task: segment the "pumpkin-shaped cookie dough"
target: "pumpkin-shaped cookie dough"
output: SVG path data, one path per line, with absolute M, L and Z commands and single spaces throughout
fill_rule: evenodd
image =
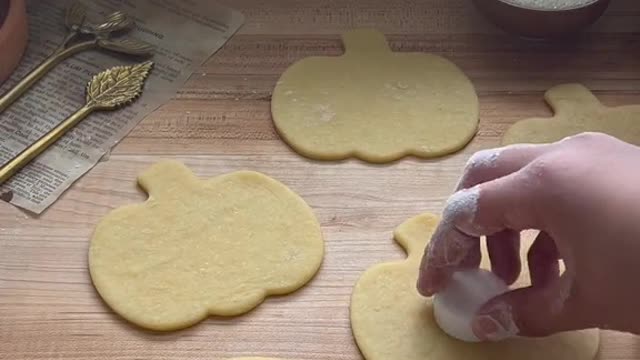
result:
M 430 238 L 439 220 L 436 216 L 425 214 L 408 220 L 396 229 L 395 239 L 409 253 L 406 260 L 379 264 L 367 270 L 358 281 L 353 291 L 351 303 L 351 325 L 357 343 L 366 360 L 387 360 L 391 359 L 414 360 L 515 360 L 562 360 L 566 359 L 583 360 L 592 360 L 596 355 L 599 343 L 599 332 L 595 330 L 568 332 L 544 338 L 515 338 L 499 342 L 473 343 L 462 342 L 445 334 L 435 322 L 431 300 L 421 297 L 416 289 L 419 265 L 426 243 Z M 488 266 L 486 248 L 483 248 L 483 268 Z M 522 246 L 523 255 L 528 251 L 528 246 Z
M 599 132 L 611 135 L 627 142 L 640 146 L 640 105 L 631 105 L 615 107 L 604 106 L 585 86 L 578 84 L 566 84 L 551 88 L 545 95 L 545 99 L 555 112 L 555 116 L 551 118 L 533 118 L 520 121 L 513 125 L 505 134 L 502 141 L 504 145 L 519 143 L 549 143 L 557 141 L 569 136 L 585 132 Z
M 354 157 L 371 162 L 388 162 L 409 155 L 427 158 L 443 155 L 459 150 L 467 144 L 476 132 L 478 123 L 478 99 L 472 84 L 462 71 L 449 61 L 439 56 L 422 53 L 400 53 L 390 51 L 383 34 L 373 30 L 363 29 L 343 34 L 345 54 L 337 57 L 312 57 L 301 60 L 287 69 L 278 82 L 272 97 L 272 115 L 277 130 L 288 144 L 301 155 L 320 160 L 335 160 Z
M 139 183 L 150 195 L 145 203 L 127 206 L 112 211 L 97 226 L 90 245 L 89 264 L 93 283 L 105 302 L 122 317 L 142 327 L 155 330 L 172 330 L 187 327 L 211 315 L 231 316 L 245 313 L 259 304 L 268 295 L 290 293 L 308 282 L 319 268 L 323 255 L 323 242 L 319 224 L 312 211 L 303 200 L 284 185 L 260 173 L 244 171 L 220 176 L 207 180 L 199 180 L 183 164 L 176 162 L 160 162 L 139 176 Z

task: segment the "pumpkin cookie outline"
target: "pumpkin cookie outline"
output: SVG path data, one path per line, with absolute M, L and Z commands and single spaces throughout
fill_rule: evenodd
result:
M 138 183 L 150 195 L 145 202 L 115 209 L 102 219 L 95 229 L 89 251 L 89 269 L 94 286 L 106 304 L 123 318 L 143 328 L 159 331 L 179 330 L 200 322 L 210 316 L 236 316 L 253 310 L 269 296 L 292 293 L 310 281 L 320 268 L 324 254 L 324 244 L 318 220 L 304 200 L 283 184 L 263 174 L 249 171 L 240 171 L 203 180 L 199 179 L 182 163 L 165 160 L 152 166 L 138 177 Z M 210 242 L 205 246 L 190 246 L 203 240 Z M 248 223 L 259 227 L 240 227 Z M 212 225 L 218 233 L 207 231 Z M 261 213 L 266 206 L 270 212 Z
M 395 229 L 394 238 L 407 252 L 407 259 L 376 264 L 365 271 L 355 285 L 352 295 L 350 309 L 351 326 L 355 340 L 364 358 L 370 360 L 402 359 L 407 360 L 484 360 L 507 359 L 536 360 L 544 356 L 548 360 L 563 360 L 567 358 L 579 360 L 591 360 L 595 358 L 599 347 L 599 330 L 588 330 L 564 333 L 545 338 L 516 338 L 500 342 L 466 343 L 446 335 L 436 324 L 430 299 L 424 298 L 418 294 L 416 287 L 418 270 L 424 249 L 439 221 L 439 217 L 426 213 L 409 219 Z M 483 244 L 483 267 L 487 268 L 486 248 Z M 529 246 L 523 246 L 522 252 L 526 252 Z
M 272 117 L 277 131 L 287 144 L 298 153 L 311 159 L 330 161 L 354 158 L 373 163 L 387 163 L 409 156 L 432 158 L 456 152 L 466 146 L 476 134 L 479 121 L 479 101 L 473 85 L 467 76 L 452 62 L 438 55 L 419 52 L 392 52 L 383 34 L 373 29 L 358 29 L 343 34 L 344 54 L 340 56 L 314 56 L 303 59 L 290 66 L 282 75 L 273 92 L 271 106 Z
M 512 125 L 503 135 L 502 144 L 507 145 L 522 143 L 550 143 L 558 141 L 570 136 L 585 132 L 601 132 L 615 137 L 626 142 L 640 146 L 640 105 L 626 105 L 614 107 L 605 106 L 588 88 L 581 84 L 574 83 L 555 86 L 545 92 L 544 99 L 554 113 L 553 117 L 544 118 L 538 117 L 521 120 Z

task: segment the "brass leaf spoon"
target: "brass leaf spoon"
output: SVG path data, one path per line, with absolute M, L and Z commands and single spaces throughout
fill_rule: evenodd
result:
M 0 113 L 7 109 L 11 104 L 21 96 L 34 84 L 38 81 L 50 70 L 62 61 L 75 54 L 91 49 L 103 49 L 119 53 L 140 56 L 147 56 L 152 54 L 154 49 L 151 45 L 131 38 L 112 38 L 116 34 L 131 30 L 135 25 L 133 20 L 121 11 L 113 12 L 104 19 L 102 23 L 94 24 L 87 20 L 86 7 L 78 2 L 73 2 L 66 12 L 65 22 L 68 32 L 63 42 L 55 51 L 4 95 L 0 99 Z
M 131 103 L 142 93 L 144 83 L 153 65 L 150 61 L 129 66 L 119 66 L 104 71 L 94 76 L 87 86 L 86 91 L 86 103 L 72 115 L 0 168 L 0 185 L 8 180 L 31 161 L 59 139 L 67 132 L 94 111 L 101 110 L 112 110 Z

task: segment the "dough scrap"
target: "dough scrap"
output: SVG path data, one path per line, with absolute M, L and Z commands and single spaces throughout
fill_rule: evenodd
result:
M 395 230 L 395 239 L 409 253 L 406 260 L 375 265 L 364 273 L 355 286 L 351 302 L 351 324 L 355 339 L 362 353 L 367 360 L 387 360 L 392 359 L 415 360 L 504 360 L 508 359 L 529 360 L 562 360 L 566 359 L 581 360 L 591 360 L 595 357 L 599 344 L 599 331 L 591 330 L 564 333 L 545 338 L 517 338 L 496 343 L 467 343 L 452 338 L 439 329 L 434 319 L 431 299 L 421 298 L 416 289 L 417 274 L 424 248 L 439 220 L 435 215 L 424 214 L 407 220 Z M 487 268 L 486 257 L 486 249 L 483 249 L 483 267 Z M 528 248 L 528 244 L 523 247 L 523 253 Z
M 545 93 L 545 100 L 551 107 L 555 114 L 552 118 L 533 118 L 519 121 L 509 128 L 502 140 L 503 145 L 522 143 L 550 143 L 561 140 L 566 137 L 584 132 L 598 132 L 605 133 L 636 145 L 640 145 L 640 105 L 631 105 L 615 107 L 608 107 L 600 103 L 593 93 L 582 84 L 564 84 L 552 88 Z
M 383 34 L 371 29 L 360 29 L 343 34 L 344 55 L 336 57 L 310 57 L 297 62 L 284 72 L 274 90 L 272 98 L 272 114 L 275 125 L 280 134 L 293 149 L 304 156 L 320 160 L 337 160 L 353 157 L 374 163 L 388 162 L 410 155 L 426 158 L 440 156 L 459 150 L 471 140 L 477 131 L 479 108 L 477 95 L 472 84 L 465 74 L 451 62 L 439 56 L 423 53 L 395 53 L 390 50 Z
M 127 206 L 114 210 L 99 223 L 91 241 L 89 256 L 90 273 L 95 287 L 103 299 L 114 311 L 133 323 L 145 328 L 162 331 L 181 329 L 197 323 L 210 315 L 232 316 L 248 312 L 262 302 L 266 296 L 293 292 L 309 281 L 317 271 L 322 262 L 324 247 L 320 226 L 310 207 L 296 194 L 282 184 L 260 173 L 244 171 L 224 175 L 201 181 L 183 164 L 171 161 L 155 164 L 138 178 L 139 185 L 149 193 L 149 199 L 144 203 Z

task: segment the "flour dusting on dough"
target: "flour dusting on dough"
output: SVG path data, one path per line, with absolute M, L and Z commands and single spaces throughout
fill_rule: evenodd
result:
M 306 118 L 310 125 L 314 123 L 325 123 L 330 122 L 334 120 L 336 116 L 336 112 L 332 110 L 331 106 L 324 104 L 314 104 L 311 108 L 310 114 Z
M 417 93 L 416 89 L 411 87 L 411 85 L 401 81 L 390 83 L 385 83 L 384 88 L 385 86 L 385 96 L 390 97 L 395 100 L 407 100 L 415 97 Z
M 478 122 L 478 98 L 470 80 L 457 66 L 440 56 L 416 52 L 397 54 L 391 51 L 382 34 L 372 29 L 359 29 L 344 34 L 345 55 L 339 56 L 310 57 L 295 63 L 285 71 L 273 92 L 272 117 L 278 133 L 294 150 L 307 157 L 322 160 L 340 160 L 352 157 L 375 163 L 386 163 L 408 156 L 430 158 L 454 152 L 466 145 L 476 133 Z M 287 96 L 286 91 L 295 91 L 295 96 Z M 330 103 L 331 109 L 322 108 Z

